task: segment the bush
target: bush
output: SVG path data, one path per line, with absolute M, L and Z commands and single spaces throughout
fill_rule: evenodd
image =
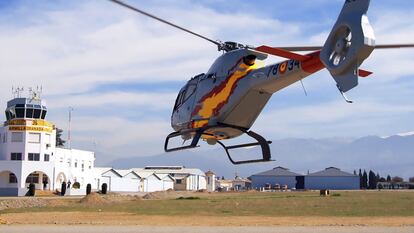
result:
M 34 183 L 30 183 L 28 189 L 29 187 L 28 196 L 35 196 L 35 184 Z
M 61 186 L 61 196 L 64 196 L 66 192 L 67 186 L 66 187 L 66 182 L 63 182 Z
M 342 195 L 339 193 L 335 193 L 331 195 L 334 197 L 338 197 Z
M 91 192 L 91 184 L 87 184 L 86 189 L 86 195 L 89 195 Z
M 180 196 L 182 197 L 177 198 L 177 200 L 198 200 L 201 198 L 199 197 L 195 197 L 189 196 L 191 197 L 184 197 Z
M 103 194 L 107 194 L 107 184 L 105 183 L 103 183 L 101 189 L 101 193 Z
M 80 183 L 79 182 L 75 182 L 72 187 L 74 189 L 80 189 Z

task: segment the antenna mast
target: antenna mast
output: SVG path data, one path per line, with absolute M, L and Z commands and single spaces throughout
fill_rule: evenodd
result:
M 68 122 L 68 138 L 67 140 L 68 144 L 68 148 L 71 149 L 72 149 L 71 144 L 71 126 L 72 116 L 72 112 L 74 109 L 73 107 L 69 106 L 69 112 L 68 110 L 69 115 Z

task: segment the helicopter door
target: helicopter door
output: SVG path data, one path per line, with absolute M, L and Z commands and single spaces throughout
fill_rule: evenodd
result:
M 193 110 L 195 99 L 198 82 L 198 80 L 191 80 L 180 93 L 178 97 L 177 96 L 176 105 L 174 111 L 174 115 L 178 116 L 177 117 L 176 120 L 175 124 L 183 126 L 188 125 L 191 119 L 191 114 Z

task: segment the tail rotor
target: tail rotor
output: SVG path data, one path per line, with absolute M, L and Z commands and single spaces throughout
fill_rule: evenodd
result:
M 358 69 L 365 59 L 371 54 L 375 47 L 375 36 L 366 14 L 371 0 L 346 0 L 339 17 L 323 47 L 320 54 L 320 59 L 336 81 L 338 87 L 341 92 L 346 92 L 358 85 Z

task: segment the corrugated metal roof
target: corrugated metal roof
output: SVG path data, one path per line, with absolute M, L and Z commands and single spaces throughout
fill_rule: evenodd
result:
M 160 179 L 156 174 L 153 173 L 155 172 L 148 172 L 136 170 L 133 171 L 140 177 L 144 179 L 149 177 L 153 175 L 157 178 Z
M 133 168 L 132 170 L 136 171 L 137 172 L 153 172 L 157 174 L 189 174 L 193 175 L 206 176 L 204 172 L 199 169 L 195 168 L 190 168 L 172 169 L 168 169 L 164 168 L 160 169 L 150 169 L 152 168 L 156 168 L 153 166 L 149 167 L 143 168 Z
M 123 177 L 127 176 L 128 174 L 132 173 L 137 176 L 139 176 L 137 173 L 130 169 L 114 169 L 115 171 Z
M 94 168 L 97 172 L 98 171 L 99 174 L 102 174 L 112 169 L 111 167 L 96 167 Z
M 345 177 L 356 176 L 356 175 L 346 172 L 342 171 L 338 168 L 334 167 L 329 167 L 324 170 L 313 173 L 308 174 L 307 176 L 311 176 L 326 177 Z
M 304 175 L 293 172 L 289 171 L 289 169 L 282 167 L 276 167 L 271 170 L 270 170 L 256 174 L 252 175 L 255 176 L 302 176 Z

